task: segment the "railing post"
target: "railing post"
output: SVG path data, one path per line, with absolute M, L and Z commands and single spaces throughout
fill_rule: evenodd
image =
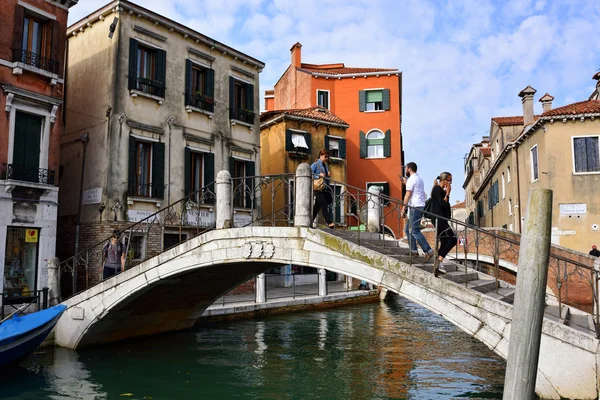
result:
M 42 309 L 44 309 L 44 310 L 48 308 L 48 299 L 49 289 L 48 287 L 44 287 L 42 290 Z
M 256 290 L 255 288 L 256 303 L 265 303 L 266 301 L 266 280 L 265 275 L 264 273 L 257 275 L 256 284 Z
M 60 295 L 59 272 L 59 266 L 60 262 L 58 258 L 54 257 L 48 261 L 47 266 L 47 272 L 48 278 L 47 283 L 49 290 L 49 305 L 53 306 L 58 304 L 60 300 Z
M 318 295 L 321 296 L 326 296 L 327 294 L 327 287 L 326 270 L 323 268 L 319 268 L 318 271 Z
M 296 170 L 295 182 L 294 226 L 300 227 L 312 227 L 313 222 L 312 217 L 313 187 L 313 181 L 311 168 L 307 163 L 301 163 Z
M 519 258 L 519 275 L 517 280 L 510 335 L 503 399 L 507 400 L 518 399 L 535 399 L 535 392 L 544 309 L 550 250 L 550 242 L 552 219 L 552 191 L 547 189 L 532 189 L 529 193 L 527 208 L 527 216 L 521 239 Z
M 381 204 L 380 191 L 380 187 L 376 185 L 371 185 L 368 190 L 367 203 L 367 232 L 380 232 L 381 211 L 380 202 Z
M 232 190 L 231 189 L 232 185 L 231 180 L 231 176 L 228 171 L 222 170 L 217 174 L 216 183 L 216 209 L 217 213 L 216 218 L 216 229 L 225 229 L 233 227 Z

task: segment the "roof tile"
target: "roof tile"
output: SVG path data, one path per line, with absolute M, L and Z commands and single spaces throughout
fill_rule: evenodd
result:
M 491 148 L 487 147 L 481 147 L 480 150 L 482 154 L 486 157 L 492 156 L 491 155 Z
M 303 109 L 277 110 L 263 112 L 260 117 L 260 123 L 262 124 L 276 118 L 281 115 L 289 115 L 293 116 L 313 119 L 338 124 L 349 125 L 345 121 L 329 111 L 329 110 L 320 106 Z
M 600 100 L 588 100 L 585 101 L 574 103 L 561 107 L 555 108 L 543 113 L 542 116 L 560 116 L 586 114 L 596 114 L 600 113 Z
M 397 69 L 383 68 L 367 68 L 351 67 L 347 67 L 343 64 L 335 64 L 330 67 L 326 65 L 319 66 L 319 65 L 306 64 L 302 64 L 301 70 L 313 73 L 318 73 L 332 75 L 355 74 L 367 73 L 380 72 L 386 72 L 397 71 Z

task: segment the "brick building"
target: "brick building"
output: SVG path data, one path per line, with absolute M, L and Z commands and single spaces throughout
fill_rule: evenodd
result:
M 402 99 L 402 72 L 396 69 L 382 68 L 360 68 L 346 67 L 343 63 L 318 65 L 303 63 L 301 57 L 301 43 L 296 43 L 291 49 L 291 64 L 276 83 L 273 90 L 265 92 L 265 106 L 267 111 L 293 109 L 304 109 L 317 106 L 325 107 L 349 124 L 346 134 L 347 145 L 346 152 L 348 185 L 365 190 L 372 185 L 382 186 L 384 194 L 400 199 L 403 194 L 403 188 L 399 177 L 403 172 L 403 151 L 401 131 Z M 402 234 L 402 221 L 397 212 L 386 207 L 386 230 L 399 238 Z
M 12 296 L 26 296 L 30 290 L 39 290 L 47 284 L 46 261 L 55 256 L 57 219 L 59 172 L 60 139 L 63 129 L 64 60 L 66 44 L 65 37 L 69 8 L 76 4 L 79 0 L 3 0 L 0 5 L 0 106 L 3 111 L 0 115 L 0 277 L 0 291 Z

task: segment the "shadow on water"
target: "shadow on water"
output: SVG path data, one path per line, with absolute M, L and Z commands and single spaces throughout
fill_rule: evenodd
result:
M 245 320 L 199 324 L 194 330 L 134 340 L 78 351 L 56 349 L 48 359 L 31 357 L 18 368 L 0 375 L 0 399 L 182 399 L 195 398 L 218 399 L 442 399 L 452 398 L 487 399 L 501 398 L 505 363 L 484 345 L 459 330 L 439 316 L 415 304 L 400 299 L 391 303 L 358 305 L 324 311 L 307 312 Z

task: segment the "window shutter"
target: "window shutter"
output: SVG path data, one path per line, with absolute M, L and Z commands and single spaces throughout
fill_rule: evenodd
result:
M 236 177 L 234 173 L 235 167 L 235 158 L 233 157 L 229 157 L 229 169 L 230 175 L 233 179 L 234 178 Z
M 367 158 L 368 154 L 367 146 L 367 142 L 365 133 L 362 131 L 359 132 L 360 146 L 360 158 Z
M 16 4 L 14 17 L 15 17 L 14 27 L 13 42 L 13 61 L 20 61 L 22 56 L 21 55 L 22 53 L 18 51 L 22 49 L 22 45 L 24 24 L 25 8 Z
M 304 149 L 305 152 L 309 154 L 312 152 L 312 141 L 311 134 L 307 132 L 303 134 L 308 147 L 308 149 Z
M 339 158 L 344 159 L 346 159 L 346 139 L 340 139 L 339 142 Z
M 292 141 L 292 132 L 290 129 L 286 129 L 286 143 L 285 147 L 286 151 L 294 151 L 294 145 Z
M 249 111 L 254 112 L 254 85 L 250 84 L 246 84 L 245 87 L 245 92 L 246 100 L 245 98 L 246 109 Z
M 206 80 L 205 85 L 205 94 L 207 97 L 214 98 L 214 70 L 209 68 L 206 68 L 205 73 Z
M 51 36 L 50 52 L 49 58 L 56 61 L 57 65 L 57 71 L 52 71 L 62 76 L 61 71 L 62 59 L 59 54 L 60 48 L 59 44 L 61 39 L 60 36 L 60 25 L 57 20 L 53 20 L 48 22 L 48 26 L 51 31 Z
M 388 182 L 387 182 L 379 184 L 379 186 L 382 188 L 381 193 L 382 194 L 386 196 L 390 196 L 390 187 Z M 387 200 L 383 200 L 382 202 L 384 205 L 388 205 L 389 204 L 389 200 L 385 199 Z
M 131 195 L 135 194 L 135 187 L 137 183 L 136 180 L 136 139 L 130 135 L 129 140 L 129 151 L 128 184 L 129 194 Z
M 251 208 L 253 203 L 254 193 L 254 178 L 246 178 L 246 185 L 248 189 L 246 193 L 246 205 L 245 203 L 246 208 Z M 255 176 L 255 162 L 251 161 L 246 161 L 245 164 L 246 173 L 246 177 L 251 177 Z
M 137 67 L 137 63 L 138 43 L 136 39 L 130 38 L 129 55 L 129 62 L 128 89 L 136 89 Z
M 215 192 L 215 187 L 214 183 L 215 179 L 215 158 L 213 153 L 204 153 L 203 157 L 204 159 L 204 186 L 208 185 L 208 193 L 205 194 L 204 199 L 204 204 L 214 204 Z
M 391 157 L 391 130 L 388 129 L 385 133 L 384 142 L 384 157 Z
M 159 97 L 164 97 L 164 90 L 166 82 L 166 51 L 162 50 L 156 50 L 156 80 L 162 83 L 163 90 Z
M 329 135 L 325 135 L 324 138 L 324 148 L 325 150 L 329 150 Z
M 366 111 L 366 91 L 359 91 L 359 111 L 362 112 Z
M 152 197 L 154 198 L 163 199 L 164 195 L 164 188 L 165 184 L 164 179 L 164 164 L 165 148 L 165 144 L 160 142 L 156 142 L 152 144 L 152 182 L 151 180 L 152 188 Z
M 235 80 L 233 77 L 229 77 L 229 104 L 230 118 L 232 119 L 236 118 L 237 112 L 235 108 Z M 229 172 L 232 172 L 232 168 L 231 171 Z
M 390 90 L 388 89 L 383 89 L 382 92 L 383 97 L 382 100 L 383 109 L 386 110 L 390 110 Z
M 186 58 L 185 73 L 185 105 L 193 105 L 193 99 L 194 95 L 193 89 L 192 64 L 191 60 L 187 59 Z
M 184 147 L 184 196 L 188 196 L 191 192 L 191 151 L 188 147 Z

